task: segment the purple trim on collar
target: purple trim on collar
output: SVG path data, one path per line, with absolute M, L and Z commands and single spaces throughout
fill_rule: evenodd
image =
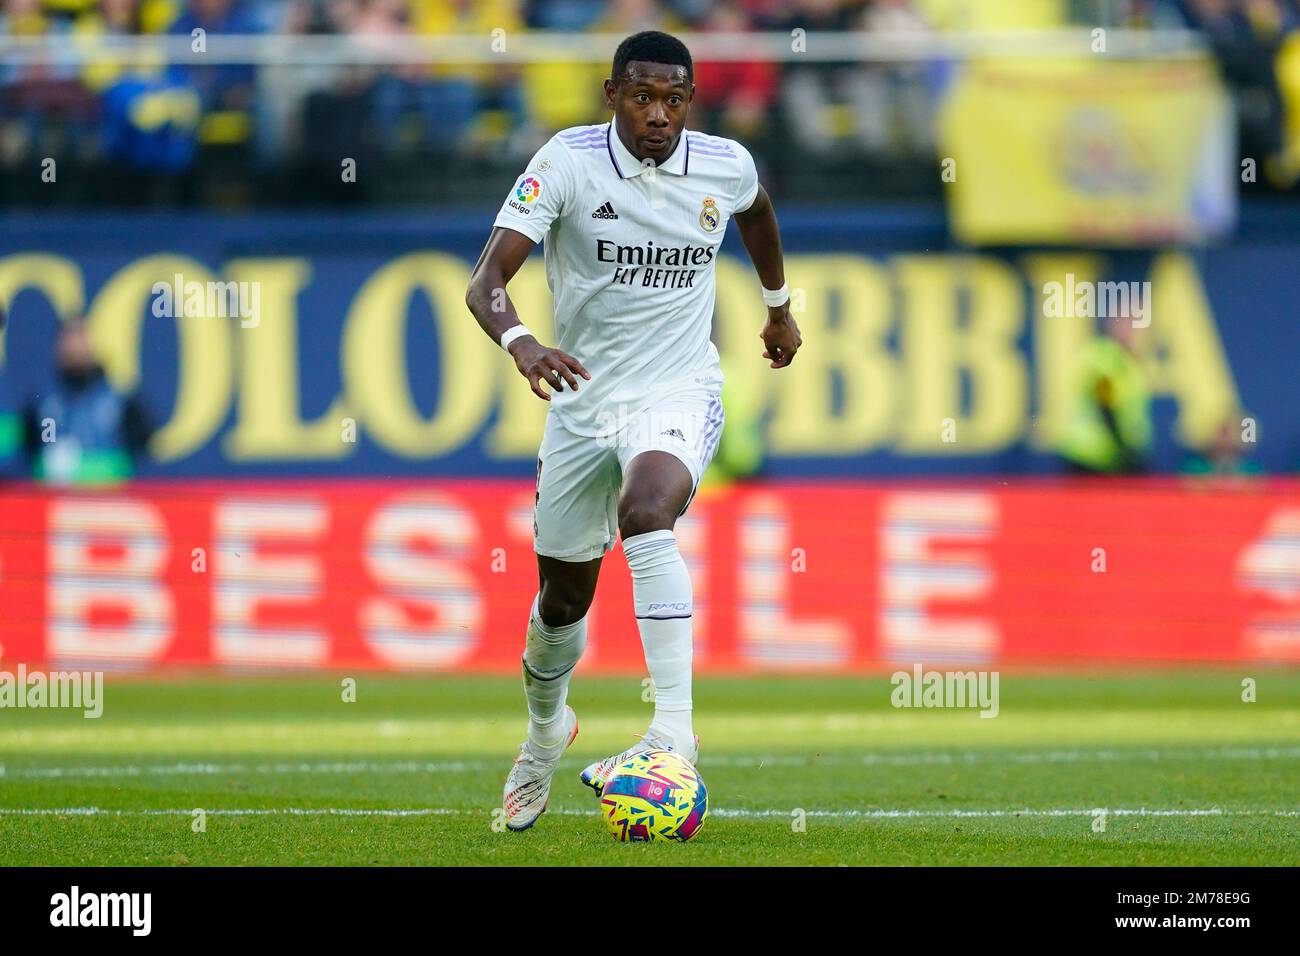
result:
M 613 124 L 611 120 L 607 127 L 607 138 L 606 142 L 607 148 L 611 161 L 619 175 L 621 179 L 626 178 L 622 172 L 613 153 L 611 140 Z
M 622 172 L 612 149 L 613 121 L 607 125 L 606 145 L 611 162 L 622 180 L 627 178 Z M 681 136 L 681 145 L 685 151 L 684 156 L 683 175 L 687 175 L 689 171 L 689 142 L 688 131 L 683 129 Z

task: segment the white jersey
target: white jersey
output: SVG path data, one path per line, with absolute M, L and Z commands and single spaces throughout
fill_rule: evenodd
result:
M 608 123 L 562 130 L 535 154 L 494 221 L 544 245 L 546 274 L 553 297 L 558 348 L 579 359 L 593 376 L 575 393 L 567 389 L 552 395 L 552 412 L 575 435 L 599 436 L 677 388 L 722 385 L 718 355 L 710 337 L 715 298 L 715 262 L 730 217 L 752 205 L 758 189 L 756 168 L 749 152 L 736 141 L 685 130 L 672 155 L 657 167 L 637 161 Z

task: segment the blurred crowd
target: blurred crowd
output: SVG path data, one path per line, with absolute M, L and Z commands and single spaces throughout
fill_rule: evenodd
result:
M 605 119 L 599 85 L 607 65 L 557 62 L 517 65 L 354 67 L 263 66 L 178 66 L 147 58 L 54 65 L 0 63 L 0 169 L 50 155 L 164 177 L 188 171 L 203 155 L 229 155 L 267 167 L 294 157 L 310 165 L 313 156 L 355 156 L 360 147 L 385 157 L 447 155 L 513 165 L 557 128 Z M 1300 120 L 1300 0 L 491 0 L 2 0 L 0 35 L 59 36 L 75 43 L 131 34 L 334 34 L 365 43 L 384 36 L 457 34 L 523 36 L 534 30 L 625 34 L 652 27 L 674 31 L 934 31 L 1053 27 L 1108 19 L 1119 27 L 1190 26 L 1205 33 L 1237 98 L 1245 154 L 1270 157 L 1269 173 L 1290 183 L 1300 171 Z M 943 64 L 700 62 L 693 126 L 746 140 L 760 157 L 778 162 L 785 145 L 796 144 L 801 158 L 899 166 L 916 157 L 931 157 L 934 104 L 945 77 Z
M 300 149 L 308 141 L 323 153 L 352 155 L 358 139 L 389 153 L 454 151 L 518 157 L 557 128 L 604 119 L 599 87 L 607 65 L 575 63 L 474 66 L 422 65 L 352 68 L 209 66 L 168 68 L 165 64 L 114 62 L 83 67 L 7 66 L 0 73 L 4 125 L 0 159 L 54 154 L 59 146 L 99 150 L 111 160 L 162 173 L 186 168 L 202 147 L 243 146 L 264 161 Z M 491 34 L 495 29 L 516 36 L 539 30 L 627 33 L 650 28 L 699 31 L 928 29 L 913 0 L 801 0 L 791 3 L 774 0 L 271 0 L 5 0 L 0 33 L 65 35 L 75 39 L 138 33 L 331 34 L 356 37 L 358 43 L 399 35 Z M 696 126 L 759 141 L 782 119 L 808 151 L 924 152 L 929 148 L 929 94 L 924 73 L 913 69 L 799 67 L 752 63 L 699 63 Z

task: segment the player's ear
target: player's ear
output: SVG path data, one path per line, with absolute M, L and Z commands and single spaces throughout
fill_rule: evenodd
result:
M 611 78 L 604 80 L 604 90 L 607 109 L 614 109 L 614 101 L 616 89 L 615 83 Z

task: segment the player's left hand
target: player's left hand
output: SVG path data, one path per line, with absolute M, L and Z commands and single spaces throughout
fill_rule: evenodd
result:
M 777 307 L 769 307 L 767 321 L 760 335 L 765 345 L 764 358 L 769 359 L 771 368 L 783 368 L 790 365 L 802 342 L 801 336 L 796 323 L 789 311 L 789 302 Z

